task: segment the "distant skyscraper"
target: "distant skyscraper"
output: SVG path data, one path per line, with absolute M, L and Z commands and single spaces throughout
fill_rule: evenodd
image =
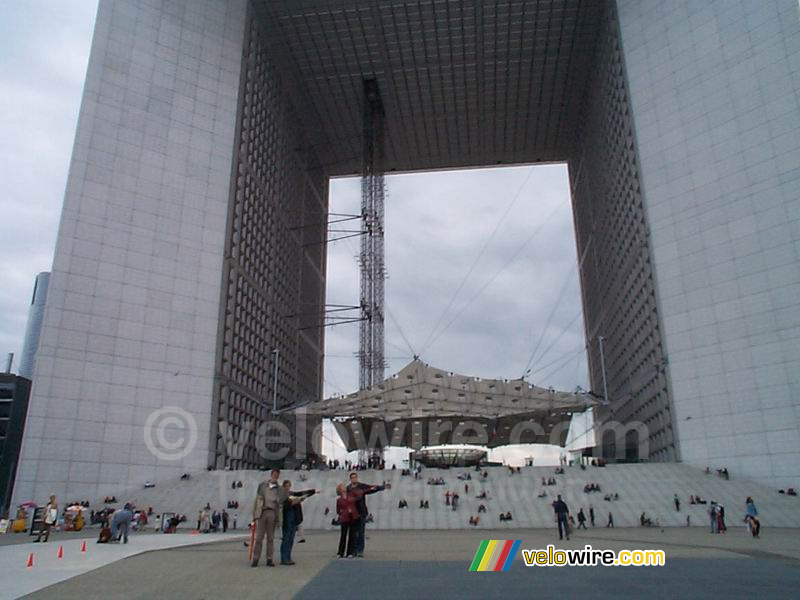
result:
M 40 272 L 36 278 L 28 315 L 24 344 L 19 367 L 19 375 L 32 379 L 42 326 L 50 276 L 50 272 Z

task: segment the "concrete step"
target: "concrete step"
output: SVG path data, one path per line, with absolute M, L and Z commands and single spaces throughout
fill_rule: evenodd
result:
M 689 495 L 698 495 L 709 501 L 716 500 L 725 506 L 728 526 L 743 526 L 746 496 L 754 497 L 764 526 L 800 527 L 800 498 L 786 496 L 756 483 L 734 479 L 728 481 L 684 464 L 652 464 L 609 465 L 605 467 L 567 467 L 565 475 L 554 475 L 553 467 L 523 467 L 520 474 L 510 475 L 507 468 L 487 468 L 488 477 L 484 480 L 472 469 L 424 469 L 421 481 L 401 474 L 400 470 L 368 470 L 359 472 L 359 480 L 371 484 L 391 483 L 390 489 L 367 497 L 368 507 L 374 518 L 373 527 L 379 529 L 466 529 L 470 515 L 478 515 L 478 506 L 483 503 L 488 511 L 481 515 L 481 525 L 510 529 L 522 527 L 538 528 L 553 526 L 554 520 L 551 503 L 560 493 L 575 516 L 581 507 L 588 516 L 589 506 L 594 507 L 597 526 L 605 526 L 610 511 L 616 526 L 638 526 L 641 512 L 664 526 L 685 526 L 689 514 L 692 526 L 708 526 L 708 505 L 689 505 Z M 215 509 L 225 508 L 231 499 L 240 502 L 239 510 L 229 509 L 229 513 L 238 513 L 240 526 L 249 522 L 257 484 L 268 477 L 268 473 L 259 471 L 213 471 L 196 473 L 188 480 L 158 482 L 155 488 L 133 490 L 123 497 L 117 496 L 120 502 L 133 501 L 139 508 L 152 506 L 156 513 L 168 511 L 186 514 L 190 524 L 196 524 L 198 511 L 208 503 Z M 281 478 L 292 480 L 294 489 L 315 489 L 321 492 L 303 503 L 305 529 L 330 529 L 335 510 L 335 486 L 347 481 L 347 471 L 283 471 Z M 446 505 L 444 495 L 447 490 L 461 495 L 457 511 Z M 584 493 L 584 486 L 590 482 L 598 484 L 602 492 Z M 428 477 L 445 479 L 445 486 L 427 485 Z M 556 486 L 542 487 L 541 478 L 556 477 Z M 512 512 L 513 522 L 499 521 L 499 513 Z M 620 500 L 608 502 L 603 499 L 606 493 L 618 493 Z M 681 510 L 676 512 L 673 499 L 676 492 L 681 500 Z M 482 490 L 487 490 L 491 499 L 481 500 L 475 497 Z M 409 503 L 407 510 L 396 508 L 401 497 Z M 420 498 L 429 501 L 429 509 L 419 509 Z M 457 475 L 472 474 L 472 481 L 460 481 Z M 238 481 L 244 483 L 241 488 L 232 488 L 231 484 Z M 537 498 L 543 488 L 548 498 Z M 465 493 L 464 483 L 469 484 L 469 493 Z

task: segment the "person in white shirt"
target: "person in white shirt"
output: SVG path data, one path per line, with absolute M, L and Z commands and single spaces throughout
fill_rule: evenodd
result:
M 47 504 L 44 510 L 43 519 L 43 523 L 40 527 L 38 536 L 35 542 L 41 542 L 44 534 L 44 542 L 48 541 L 51 529 L 57 523 L 58 513 L 58 504 L 55 495 L 51 495 Z

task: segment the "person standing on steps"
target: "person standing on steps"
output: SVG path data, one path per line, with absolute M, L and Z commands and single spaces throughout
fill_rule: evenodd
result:
M 609 512 L 608 517 L 607 528 L 614 528 L 614 523 L 613 516 L 611 512 Z
M 367 519 L 369 514 L 367 508 L 365 496 L 371 494 L 385 490 L 385 485 L 376 486 L 358 482 L 358 473 L 354 471 L 349 474 L 349 484 L 346 490 L 351 493 L 359 492 L 360 496 L 358 500 L 358 513 L 361 517 L 358 522 L 358 528 L 355 552 L 357 557 L 363 557 L 365 546 L 365 530 Z
M 594 512 L 593 505 L 590 504 L 589 509 L 589 515 L 590 523 L 592 527 L 595 527 L 595 516 Z
M 558 495 L 556 501 L 554 501 L 552 505 L 554 510 L 558 527 L 559 539 L 563 539 L 565 535 L 568 541 L 569 539 L 569 528 L 568 524 L 569 510 L 567 505 L 562 499 L 561 495 Z
M 674 495 L 674 502 L 676 510 L 676 511 L 680 511 L 680 501 L 677 493 L 675 494 Z
M 267 539 L 267 566 L 274 567 L 274 536 L 276 527 L 281 523 L 281 508 L 287 496 L 279 482 L 280 469 L 271 469 L 270 479 L 259 484 L 253 508 L 253 517 L 256 527 L 256 531 L 251 566 L 256 568 L 260 558 L 265 535 Z

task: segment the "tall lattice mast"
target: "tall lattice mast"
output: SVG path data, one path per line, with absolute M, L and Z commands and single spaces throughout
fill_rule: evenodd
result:
M 361 202 L 362 230 L 360 256 L 360 300 L 362 319 L 359 339 L 360 389 L 365 389 L 384 380 L 384 287 L 385 277 L 384 254 L 384 201 L 385 197 L 384 166 L 384 111 L 376 79 L 364 80 L 363 143 L 363 155 L 361 189 L 362 197 Z

